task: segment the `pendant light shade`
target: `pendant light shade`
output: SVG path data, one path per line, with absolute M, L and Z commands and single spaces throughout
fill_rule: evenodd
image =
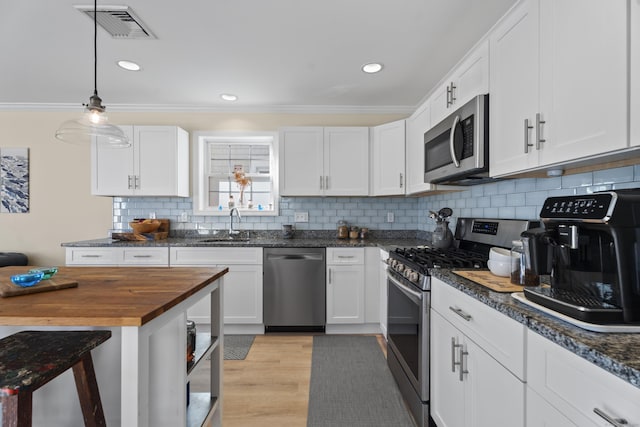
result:
M 97 137 L 101 145 L 114 148 L 125 148 L 130 146 L 131 144 L 128 138 L 121 129 L 116 126 L 108 124 L 108 119 L 105 113 L 106 108 L 102 104 L 102 99 L 98 96 L 97 87 L 97 0 L 94 0 L 94 11 L 93 15 L 94 23 L 94 93 L 90 98 L 88 104 L 83 104 L 85 107 L 85 113 L 79 119 L 66 121 L 58 128 L 55 134 L 56 138 L 62 141 L 72 143 L 89 143 L 92 137 Z

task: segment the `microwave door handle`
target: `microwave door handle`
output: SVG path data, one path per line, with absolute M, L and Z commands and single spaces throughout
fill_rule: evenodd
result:
M 460 163 L 458 159 L 456 158 L 454 144 L 455 138 L 455 134 L 460 118 L 457 114 L 453 122 L 450 133 L 450 152 L 452 160 L 456 168 L 460 168 Z

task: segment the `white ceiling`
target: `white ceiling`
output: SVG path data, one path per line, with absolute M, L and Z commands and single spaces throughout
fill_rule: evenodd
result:
M 185 0 L 181 1 L 153 0 L 111 0 L 97 5 L 128 5 L 158 38 L 149 40 L 114 40 L 102 28 L 98 30 L 98 91 L 109 110 L 162 109 L 285 111 L 410 112 L 440 79 L 516 0 Z M 0 5 L 0 109 L 31 108 L 70 109 L 87 101 L 93 90 L 93 21 L 72 6 L 93 4 L 91 0 L 1 0 Z M 365 75 L 360 69 L 363 64 L 372 61 L 383 62 L 385 69 L 376 75 Z M 140 63 L 143 71 L 129 72 L 117 67 L 116 60 L 127 59 Z M 220 93 L 235 93 L 240 99 L 231 104 L 220 99 Z

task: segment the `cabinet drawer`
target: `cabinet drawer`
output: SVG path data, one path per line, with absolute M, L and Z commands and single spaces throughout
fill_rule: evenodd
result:
M 327 248 L 326 252 L 327 259 L 326 264 L 364 264 L 364 248 Z
M 253 248 L 231 247 L 172 247 L 170 250 L 170 265 L 218 265 L 243 264 L 262 265 L 262 248 L 258 247 Z
M 526 327 L 512 319 L 436 278 L 432 278 L 432 308 L 438 312 L 472 340 L 485 350 L 500 363 L 508 369 L 517 377 L 524 381 L 525 377 L 524 355 L 525 349 L 525 335 Z
M 168 266 L 169 262 L 169 251 L 168 247 L 150 248 L 132 248 L 122 248 L 120 264 L 125 265 L 145 265 Z
M 607 414 L 614 419 L 625 419 L 628 425 L 640 426 L 640 389 L 552 342 L 532 331 L 528 331 L 527 361 L 528 359 L 527 374 L 529 387 L 537 392 L 567 417 L 573 421 L 588 420 L 595 425 L 609 425 L 593 411 L 597 409 Z M 577 425 L 590 425 L 578 421 Z
M 66 265 L 117 265 L 117 252 L 110 248 L 66 248 Z

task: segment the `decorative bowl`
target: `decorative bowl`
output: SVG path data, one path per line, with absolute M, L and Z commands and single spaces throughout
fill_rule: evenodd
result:
M 142 233 L 150 233 L 156 231 L 160 227 L 161 223 L 160 221 L 147 219 L 142 221 L 135 221 L 129 222 L 130 227 L 134 230 L 134 232 L 139 234 Z
M 30 287 L 40 282 L 45 274 L 41 271 L 33 273 L 28 273 L 11 276 L 11 281 L 15 284 L 21 287 Z
M 488 260 L 487 264 L 490 271 L 495 275 L 505 277 L 509 277 L 511 272 L 511 262 L 501 262 L 493 260 Z
M 51 278 L 52 277 L 58 272 L 58 268 L 56 267 L 44 267 L 40 268 L 31 269 L 28 273 L 35 273 L 42 272 L 43 274 L 42 280 L 46 280 Z

